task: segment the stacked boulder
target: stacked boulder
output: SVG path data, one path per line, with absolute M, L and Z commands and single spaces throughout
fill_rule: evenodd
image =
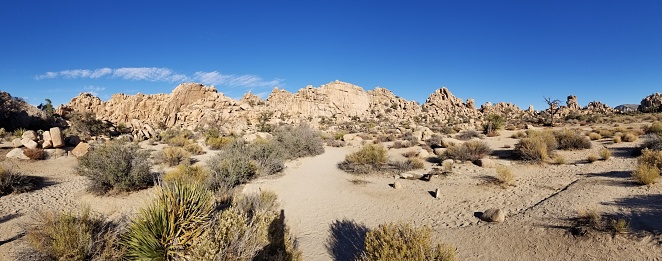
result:
M 49 155 L 64 155 L 65 150 L 61 149 L 68 145 L 72 145 L 77 147 L 74 150 L 78 149 L 76 156 L 83 156 L 89 149 L 89 145 L 83 142 L 76 136 L 72 136 L 65 139 L 60 128 L 58 127 L 54 127 L 40 134 L 32 130 L 25 131 L 21 137 L 13 140 L 12 143 L 15 148 L 6 155 L 7 158 L 29 159 L 24 153 L 24 149 L 33 149 L 40 148 L 45 149 Z M 84 148 L 77 149 L 82 143 Z M 69 142 L 64 142 L 69 139 Z M 74 143 L 74 141 L 79 141 Z

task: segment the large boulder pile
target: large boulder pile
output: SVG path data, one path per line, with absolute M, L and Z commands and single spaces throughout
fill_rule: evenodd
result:
M 661 106 L 662 106 L 662 94 L 658 93 L 654 93 L 642 99 L 639 106 L 639 111 L 646 112 L 655 112 L 659 111 Z

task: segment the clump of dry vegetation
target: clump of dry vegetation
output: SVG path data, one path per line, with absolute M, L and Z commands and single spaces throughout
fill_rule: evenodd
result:
M 635 170 L 631 172 L 631 176 L 635 179 L 636 182 L 643 185 L 650 185 L 657 182 L 656 181 L 660 176 L 660 169 L 662 166 L 662 151 L 655 151 L 647 149 L 644 149 L 641 156 L 638 159 L 638 164 Z
M 382 145 L 376 144 L 365 144 L 359 151 L 346 155 L 345 160 L 337 165 L 339 168 L 347 172 L 361 174 L 365 174 L 370 173 L 384 169 L 384 168 L 388 162 L 387 150 Z
M 282 126 L 276 129 L 273 134 L 275 141 L 279 142 L 281 147 L 287 152 L 285 156 L 289 159 L 294 159 L 303 157 L 314 156 L 324 153 L 323 141 L 320 134 L 309 126 L 304 124 L 296 126 Z
M 515 176 L 512 172 L 511 169 L 505 166 L 497 166 L 496 171 L 497 175 L 496 176 L 497 180 L 501 186 L 505 188 L 506 187 L 511 186 L 515 184 Z
M 484 157 L 488 155 L 492 150 L 486 142 L 482 141 L 474 140 L 476 141 L 468 141 L 463 143 L 459 145 L 451 145 L 439 156 L 441 160 L 450 159 L 464 161 L 475 161 Z
M 415 228 L 408 224 L 398 224 L 389 223 L 380 225 L 375 229 L 368 232 L 365 239 L 365 248 L 360 255 L 359 260 L 371 261 L 378 260 L 432 260 L 449 261 L 456 260 L 455 247 L 449 245 L 432 243 L 429 229 L 425 228 Z
M 176 167 L 175 169 L 168 172 L 163 175 L 163 181 L 168 183 L 179 182 L 192 181 L 200 183 L 205 183 L 209 177 L 209 171 L 205 168 L 201 166 L 197 165 L 184 164 Z
M 548 131 L 528 131 L 526 138 L 522 138 L 519 143 L 515 147 L 515 152 L 521 159 L 526 161 L 541 162 L 549 158 L 552 153 L 558 146 L 558 144 L 554 135 L 552 132 L 547 130 Z
M 192 154 L 193 155 L 201 155 L 205 153 L 203 148 L 197 143 L 191 143 L 189 144 L 188 144 L 183 147 L 185 151 L 186 151 Z
M 110 191 L 122 192 L 136 190 L 144 188 L 153 184 L 153 176 L 150 172 L 149 157 L 149 153 L 139 148 L 137 144 L 125 143 L 118 141 L 111 141 L 99 146 L 96 146 L 84 156 L 79 159 L 79 163 L 77 170 L 80 175 L 89 177 L 92 181 L 89 190 L 97 194 L 104 194 Z
M 598 133 L 592 132 L 588 134 L 588 137 L 592 140 L 597 140 L 602 139 L 602 136 Z
M 602 160 L 609 160 L 611 157 L 611 152 L 608 148 L 604 148 L 600 150 L 599 154 Z
M 20 173 L 6 168 L 0 165 L 0 196 L 7 195 L 13 193 L 21 193 L 33 190 L 37 185 L 35 180 Z
M 499 134 L 499 130 L 503 129 L 503 128 L 505 124 L 505 119 L 502 115 L 496 114 L 490 114 L 486 116 L 486 123 L 483 124 L 483 133 L 490 137 L 498 136 Z
M 168 166 L 176 166 L 181 164 L 185 164 L 190 162 L 191 153 L 180 147 L 172 147 L 168 146 L 170 147 L 165 147 L 162 151 L 158 152 L 155 157 L 157 161 L 162 163 Z
M 584 135 L 577 131 L 568 129 L 553 132 L 558 145 L 557 148 L 563 150 L 573 150 L 590 149 L 592 146 L 591 141 Z
M 598 160 L 599 159 L 597 155 L 593 154 L 591 154 L 587 157 L 587 161 L 590 163 L 592 163 Z
M 465 130 L 456 135 L 456 138 L 459 140 L 469 140 L 475 138 L 480 138 L 482 137 L 480 133 L 478 131 L 474 130 Z
M 23 152 L 23 154 L 32 160 L 41 160 L 45 159 L 47 155 L 45 151 L 43 149 L 39 148 L 34 148 L 32 149 L 25 149 Z

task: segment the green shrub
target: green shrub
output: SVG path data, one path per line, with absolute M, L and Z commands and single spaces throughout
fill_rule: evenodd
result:
M 442 160 L 446 159 L 450 159 L 464 161 L 474 161 L 482 158 L 488 155 L 491 151 L 490 147 L 484 141 L 468 141 L 463 143 L 459 145 L 452 145 L 447 148 L 440 156 Z
M 584 135 L 576 131 L 566 129 L 560 131 L 554 132 L 554 135 L 558 145 L 558 149 L 565 150 L 572 150 L 591 149 L 592 145 L 591 141 Z
M 165 147 L 160 153 L 157 157 L 159 161 L 168 166 L 177 166 L 177 165 L 189 163 L 190 161 L 191 154 L 182 148 L 180 147 Z
M 489 114 L 486 118 L 486 123 L 483 124 L 483 133 L 489 136 L 496 136 L 500 133 L 498 131 L 502 129 L 505 124 L 505 120 L 503 116 L 498 114 Z
M 244 183 L 256 176 L 258 169 L 255 163 L 250 158 L 250 152 L 248 147 L 243 140 L 236 140 L 229 144 L 215 155 L 210 158 L 207 164 L 210 170 L 211 177 L 209 186 L 213 189 L 231 188 Z
M 258 170 L 258 175 L 272 175 L 284 169 L 284 161 L 286 157 L 286 152 L 277 141 L 259 139 L 249 145 L 249 151 L 250 159 L 254 161 Z
M 277 128 L 273 134 L 275 140 L 279 142 L 286 152 L 286 157 L 289 159 L 294 159 L 303 157 L 319 155 L 324 153 L 323 141 L 319 133 L 308 126 L 303 124 L 294 127 L 292 126 L 285 126 Z
M 101 194 L 106 193 L 112 190 L 120 192 L 125 191 L 130 191 L 145 188 L 153 184 L 153 177 L 150 172 L 149 155 L 148 151 L 140 150 L 137 144 L 128 144 L 117 141 L 111 141 L 95 147 L 84 156 L 79 159 L 79 163 L 77 170 L 80 175 L 89 177 L 92 181 L 90 191 Z
M 177 182 L 170 184 L 166 183 L 163 187 L 159 187 L 156 198 L 136 216 L 132 218 L 125 234 L 123 242 L 127 249 L 126 257 L 130 260 L 176 260 L 185 258 L 192 253 L 194 243 L 204 232 L 215 208 L 213 193 L 205 188 L 201 184 L 186 182 Z
M 337 165 L 338 167 L 343 170 L 348 172 L 364 174 L 375 171 L 381 170 L 388 162 L 388 154 L 386 148 L 377 144 L 365 144 L 359 151 L 346 155 L 345 160 Z
M 408 224 L 394 224 L 390 223 L 380 225 L 375 229 L 368 232 L 365 239 L 365 248 L 358 260 L 373 261 L 408 260 L 418 260 L 422 261 L 429 260 L 436 260 L 445 261 L 456 260 L 454 246 L 439 244 L 434 245 L 431 241 L 430 236 L 430 231 L 425 228 L 417 229 Z
M 114 232 L 111 224 L 106 224 L 102 218 L 93 216 L 90 212 L 88 207 L 78 213 L 70 212 L 39 212 L 35 217 L 35 223 L 29 226 L 25 237 L 29 247 L 33 250 L 41 255 L 44 259 L 63 260 L 121 260 L 124 248 L 119 245 L 117 234 Z
M 13 131 L 13 136 L 17 138 L 22 138 L 22 136 L 27 130 L 23 128 L 18 128 Z

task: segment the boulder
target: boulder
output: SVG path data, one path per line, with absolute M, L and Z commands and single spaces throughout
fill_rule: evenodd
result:
M 12 140 L 12 143 L 15 148 L 18 148 L 23 146 L 23 145 L 20 138 L 16 138 Z
M 347 134 L 343 135 L 343 141 L 347 141 L 346 142 L 354 140 L 357 136 L 357 134 Z
M 52 141 L 53 147 L 56 148 L 60 148 L 65 146 L 64 139 L 63 141 L 62 133 L 59 127 L 54 127 L 50 129 L 50 138 Z
M 62 149 L 46 149 L 44 150 L 47 154 L 49 159 L 50 158 L 57 158 L 68 155 L 67 154 L 66 151 Z
M 50 134 L 50 131 L 44 131 L 42 135 L 42 139 L 45 141 L 47 140 L 52 141 Z
M 38 136 L 36 132 L 32 130 L 28 130 L 24 132 L 21 138 L 23 139 L 27 139 L 26 138 L 31 140 L 34 141 L 38 140 Z
M 269 133 L 265 132 L 257 132 L 256 134 L 258 138 L 265 139 L 272 139 L 273 137 L 273 135 Z
M 428 151 L 424 149 L 420 149 L 417 155 L 418 157 L 423 158 L 428 158 L 430 155 Z
M 242 137 L 246 142 L 252 142 L 257 139 L 257 135 L 255 134 L 247 134 Z
M 37 142 L 36 142 L 28 137 L 21 139 L 21 142 L 26 148 L 31 149 L 37 148 L 38 145 Z
M 447 147 L 453 146 L 454 145 L 460 145 L 465 142 L 452 138 L 442 138 L 442 146 Z
M 393 184 L 393 188 L 396 189 L 401 189 L 402 187 L 401 183 L 399 181 L 395 181 Z
M 481 214 L 480 219 L 487 222 L 495 222 L 500 223 L 505 221 L 505 214 L 503 210 L 494 208 L 492 208 L 485 211 Z
M 19 148 L 15 148 L 7 153 L 6 156 L 8 158 L 26 159 L 30 159 L 23 153 L 23 149 Z
M 52 141 L 50 140 L 44 140 L 41 146 L 42 146 L 43 149 L 48 149 L 53 147 L 52 145 Z
M 80 137 L 74 135 L 65 138 L 65 143 L 72 146 L 76 146 L 81 142 Z
M 90 148 L 90 146 L 89 144 L 84 142 L 80 142 L 71 152 L 71 154 L 77 157 L 81 157 L 85 155 L 86 155 Z
M 442 155 L 445 150 L 444 148 L 436 148 L 433 150 L 435 155 Z
M 407 171 L 409 172 L 401 173 L 399 176 L 400 178 L 405 179 L 414 180 L 421 179 L 425 174 L 426 173 L 421 173 L 418 171 Z

